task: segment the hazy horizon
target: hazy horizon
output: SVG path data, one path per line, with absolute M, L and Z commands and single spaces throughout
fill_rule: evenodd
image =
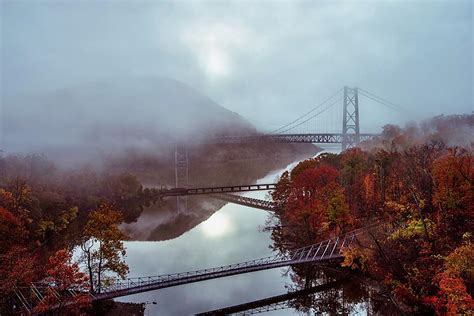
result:
M 18 133 L 5 128 L 22 118 L 21 133 L 30 137 L 42 132 L 41 127 L 35 127 L 35 103 L 49 118 L 42 123 L 46 129 L 62 120 L 65 126 L 77 127 L 74 114 L 84 105 L 75 102 L 83 93 L 81 89 L 99 82 L 121 83 L 120 78 L 164 77 L 182 82 L 224 107 L 242 116 L 263 132 L 270 131 L 291 121 L 321 102 L 343 86 L 361 87 L 403 107 L 404 111 L 395 112 L 381 108 L 370 99 L 360 99 L 361 125 L 365 132 L 377 132 L 386 123 L 400 124 L 442 114 L 472 113 L 473 107 L 472 84 L 473 63 L 472 44 L 473 40 L 472 1 L 402 1 L 378 2 L 374 1 L 266 2 L 259 3 L 234 1 L 224 2 L 128 2 L 2 1 L 1 6 L 2 23 L 1 34 L 1 135 L 9 137 Z M 136 122 L 147 121 L 153 110 L 147 101 L 127 111 L 106 111 L 110 105 L 105 104 L 102 109 L 108 116 L 97 118 L 120 124 L 134 111 L 143 113 L 142 119 L 135 112 Z M 37 101 L 43 97 L 52 102 L 66 114 L 48 116 L 48 108 Z M 70 103 L 53 97 L 62 91 L 72 91 Z M 134 95 L 139 90 L 125 87 L 119 93 Z

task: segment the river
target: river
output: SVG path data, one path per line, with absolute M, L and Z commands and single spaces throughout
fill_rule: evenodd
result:
M 182 272 L 240 262 L 271 255 L 272 251 L 269 247 L 272 243 L 269 233 L 262 230 L 269 216 L 269 212 L 229 203 L 224 206 L 203 222 L 176 238 L 164 241 L 126 241 L 127 254 L 126 261 L 130 268 L 129 277 L 146 276 Z M 205 281 L 123 297 L 116 300 L 124 302 L 146 303 L 145 315 L 188 315 L 251 301 L 285 293 L 289 290 L 284 285 L 291 285 L 292 281 L 284 273 L 289 268 L 280 268 Z M 273 183 L 283 171 L 294 166 L 296 162 L 286 168 L 271 173 L 257 181 L 257 183 Z M 299 314 L 293 308 L 267 313 L 271 315 L 290 315 Z M 268 198 L 268 192 L 259 191 L 246 193 L 247 196 L 263 199 Z M 363 304 L 355 308 L 355 314 L 361 313 L 365 314 Z

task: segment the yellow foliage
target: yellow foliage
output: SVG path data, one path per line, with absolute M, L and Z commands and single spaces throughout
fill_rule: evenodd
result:
M 356 270 L 366 271 L 367 269 L 368 256 L 361 251 L 360 248 L 349 247 L 344 249 L 343 250 L 344 261 L 341 264 L 342 267 L 347 267 Z

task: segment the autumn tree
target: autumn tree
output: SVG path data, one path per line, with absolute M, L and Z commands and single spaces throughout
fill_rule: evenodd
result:
M 89 282 L 86 274 L 80 271 L 78 263 L 72 261 L 70 252 L 64 249 L 58 251 L 49 258 L 46 270 L 46 276 L 41 282 L 51 286 L 45 290 L 43 299 L 39 305 L 35 307 L 35 312 L 42 313 L 53 310 L 62 314 L 73 315 L 80 315 L 83 308 L 87 307 L 90 303 L 90 298 L 87 291 Z
M 275 214 L 280 219 L 281 227 L 272 232 L 273 238 L 280 240 L 287 246 L 291 245 L 295 248 L 314 243 L 344 231 L 354 223 L 345 199 L 344 190 L 339 183 L 340 175 L 336 168 L 324 162 L 324 158 L 317 158 L 301 162 L 290 173 L 286 172 L 282 175 L 272 196 L 279 206 L 279 210 Z M 332 162 L 337 163 L 331 155 Z
M 12 308 L 15 304 L 15 289 L 18 287 L 28 286 L 37 276 L 40 271 L 34 263 L 39 259 L 28 248 L 29 232 L 26 226 L 26 220 L 13 212 L 9 211 L 6 207 L 13 208 L 15 204 L 13 196 L 10 192 L 0 189 L 0 314 L 9 314 L 13 312 Z
M 123 241 L 126 239 L 126 234 L 122 233 L 118 226 L 122 221 L 122 214 L 111 205 L 107 204 L 102 204 L 90 213 L 88 221 L 84 229 L 84 236 L 83 241 L 80 247 L 82 251 L 81 262 L 85 265 L 89 278 L 91 292 L 96 293 L 100 293 L 103 286 L 112 281 L 115 274 L 123 280 L 128 272 L 128 267 L 124 260 L 126 253 Z

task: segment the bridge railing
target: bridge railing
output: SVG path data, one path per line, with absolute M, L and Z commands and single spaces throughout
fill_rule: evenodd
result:
M 349 233 L 345 235 L 337 237 L 312 245 L 271 256 L 256 259 L 234 264 L 225 265 L 213 268 L 203 269 L 185 272 L 153 276 L 129 278 L 124 281 L 118 281 L 104 288 L 102 292 L 109 292 L 123 290 L 131 288 L 144 286 L 152 284 L 173 282 L 179 280 L 194 279 L 201 276 L 206 276 L 230 271 L 243 270 L 253 267 L 264 266 L 281 263 L 295 264 L 299 263 L 320 261 L 341 258 L 343 249 L 350 246 L 354 240 L 363 230 L 361 229 Z
M 234 274 L 249 272 L 259 270 L 309 262 L 322 262 L 342 258 L 344 248 L 351 246 L 355 239 L 367 229 L 363 228 L 348 233 L 344 235 L 329 239 L 315 244 L 281 253 L 274 255 L 238 263 L 211 268 L 178 273 L 174 273 L 162 275 L 130 278 L 123 281 L 117 281 L 102 287 L 101 293 L 109 298 L 120 296 L 129 289 L 151 286 L 167 287 L 191 282 Z M 57 285 L 47 282 L 33 283 L 28 289 L 23 289 L 30 292 L 30 302 L 32 297 L 41 301 L 45 292 L 50 291 L 56 292 L 59 296 L 75 296 L 79 294 L 88 294 L 87 289 L 79 287 L 73 286 L 69 288 L 66 294 L 57 292 Z M 90 298 L 97 299 L 97 294 L 93 294 Z M 18 293 L 22 294 L 22 289 L 18 289 Z
M 326 240 L 318 243 L 297 249 L 287 251 L 274 255 L 238 263 L 220 266 L 213 268 L 177 273 L 153 276 L 129 278 L 123 281 L 117 281 L 107 286 L 102 287 L 101 294 L 97 293 L 89 294 L 88 289 L 78 286 L 73 286 L 60 292 L 56 284 L 45 282 L 33 283 L 30 287 L 15 289 L 20 301 L 28 311 L 38 302 L 42 301 L 45 293 L 52 293 L 62 300 L 67 301 L 66 296 L 73 297 L 79 295 L 90 295 L 92 300 L 98 300 L 117 297 L 127 295 L 131 291 L 135 293 L 193 282 L 237 274 L 304 263 L 315 262 L 325 262 L 342 258 L 344 248 L 351 246 L 354 241 L 357 240 L 357 236 L 365 232 L 368 226 L 348 233 L 344 235 Z

